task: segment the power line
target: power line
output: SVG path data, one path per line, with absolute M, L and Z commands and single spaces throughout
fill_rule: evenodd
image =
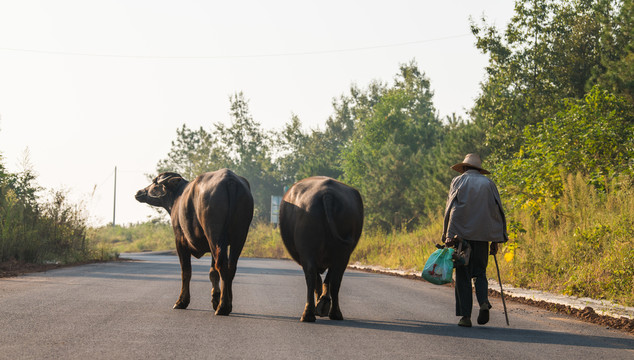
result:
M 127 55 L 105 54 L 93 53 L 73 52 L 53 51 L 33 49 L 9 48 L 1 47 L 0 50 L 17 52 L 54 55 L 92 57 L 113 58 L 140 59 L 177 60 L 212 60 L 231 59 L 254 58 L 281 57 L 303 56 L 329 54 L 356 52 L 363 51 L 390 48 L 407 46 L 466 37 L 472 34 L 459 34 L 450 36 L 407 42 L 360 47 L 340 49 L 320 50 L 295 52 L 260 54 L 230 55 L 202 56 L 168 56 L 146 55 Z

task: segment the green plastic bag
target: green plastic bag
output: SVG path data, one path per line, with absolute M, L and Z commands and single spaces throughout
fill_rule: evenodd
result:
M 443 248 L 435 251 L 431 254 L 425 265 L 421 276 L 426 280 L 432 283 L 439 285 L 449 283 L 452 281 L 452 276 L 454 265 L 452 260 L 453 248 Z

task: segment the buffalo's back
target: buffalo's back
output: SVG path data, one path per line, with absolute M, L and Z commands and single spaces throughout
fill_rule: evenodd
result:
M 284 196 L 280 208 L 280 230 L 283 241 L 290 254 L 296 261 L 301 263 L 302 254 L 314 256 L 324 259 L 330 258 L 329 253 L 336 252 L 345 252 L 349 254 L 354 248 L 361 234 L 363 223 L 363 206 L 361 196 L 357 190 L 336 180 L 326 177 L 312 177 L 300 181 L 293 185 Z M 325 204 L 329 204 L 335 228 L 331 230 L 326 215 Z M 328 201 L 324 201 L 324 197 L 329 197 Z M 350 242 L 345 242 L 340 238 L 344 238 Z
M 178 199 L 172 211 L 172 222 L 175 229 L 181 230 L 189 246 L 197 256 L 196 252 L 202 253 L 210 251 L 206 232 L 205 227 L 208 233 L 213 229 L 219 233 L 230 231 L 233 226 L 249 227 L 253 214 L 253 199 L 248 182 L 227 168 L 212 172 L 203 173 L 188 184 Z

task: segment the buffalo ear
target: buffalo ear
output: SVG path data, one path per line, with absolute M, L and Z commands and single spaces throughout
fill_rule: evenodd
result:
M 169 188 L 175 188 L 180 184 L 181 180 L 184 180 L 180 177 L 171 177 L 173 178 L 169 178 L 166 182 L 166 186 Z

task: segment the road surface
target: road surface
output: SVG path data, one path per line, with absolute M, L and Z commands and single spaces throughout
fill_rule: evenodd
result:
M 457 327 L 458 318 L 454 316 L 453 288 L 398 277 L 347 270 L 344 277 L 340 298 L 344 322 L 318 318 L 316 323 L 299 323 L 305 300 L 305 282 L 300 267 L 291 261 L 241 258 L 234 286 L 233 312 L 229 317 L 215 316 L 210 304 L 209 257 L 193 261 L 192 300 L 187 310 L 172 310 L 180 288 L 180 270 L 176 255 L 136 254 L 133 261 L 94 264 L 60 269 L 0 280 L 0 358 L 7 359 L 315 359 L 449 359 L 634 359 L 634 337 L 626 333 L 609 329 L 520 304 L 508 303 L 511 326 L 506 327 L 500 299 L 492 299 L 491 322 L 485 326 L 475 325 L 476 310 L 473 317 L 474 328 Z

